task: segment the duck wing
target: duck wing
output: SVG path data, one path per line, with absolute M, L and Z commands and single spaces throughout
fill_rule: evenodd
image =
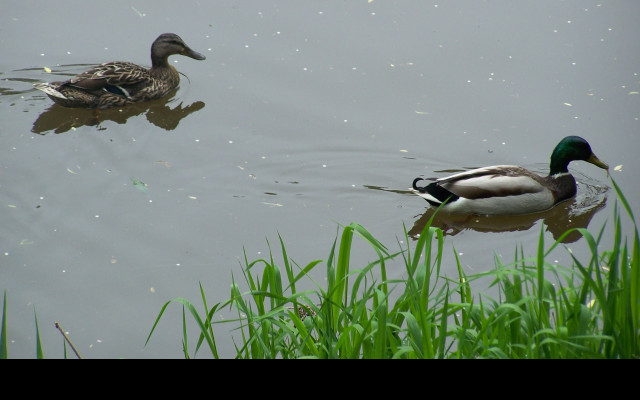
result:
M 113 62 L 105 63 L 90 69 L 74 77 L 67 82 L 68 85 L 89 91 L 105 89 L 112 91 L 108 88 L 116 88 L 120 89 L 141 84 L 147 84 L 153 80 L 149 70 L 135 64 L 128 62 L 119 62 Z
M 467 171 L 444 178 L 436 179 L 435 183 L 442 188 L 458 197 L 470 199 L 479 199 L 500 197 L 515 196 L 532 193 L 538 193 L 546 189 L 543 178 L 540 176 L 524 168 L 518 166 L 504 165 L 492 166 Z

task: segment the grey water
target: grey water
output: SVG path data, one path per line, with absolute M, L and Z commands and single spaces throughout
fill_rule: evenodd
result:
M 451 171 L 496 164 L 519 164 L 545 174 L 551 150 L 564 135 L 579 135 L 588 140 L 597 156 L 611 166 L 610 175 L 588 163 L 570 164 L 580 188 L 576 198 L 542 214 L 511 218 L 437 219 L 447 236 L 442 274 L 455 278 L 454 248 L 468 274 L 490 270 L 496 256 L 510 263 L 517 247 L 534 256 L 541 231 L 548 246 L 569 227 L 585 227 L 596 233 L 605 225 L 602 251 L 609 249 L 614 208 L 620 204 L 610 178 L 620 186 L 638 216 L 640 125 L 639 2 L 574 0 L 348 1 L 307 2 L 295 1 L 113 1 L 106 3 L 65 0 L 57 2 L 12 2 L 4 4 L 0 24 L 0 290 L 7 293 L 9 358 L 35 358 L 35 314 L 47 358 L 63 358 L 63 338 L 53 325 L 58 321 L 85 358 L 181 358 L 182 308 L 171 304 L 148 345 L 144 343 L 163 304 L 179 296 L 201 307 L 200 284 L 210 305 L 228 299 L 232 280 L 241 281 L 245 252 L 251 261 L 279 251 L 278 234 L 282 237 L 290 257 L 300 265 L 327 257 L 342 225 L 359 222 L 392 251 L 413 244 L 431 213 L 427 203 L 407 190 L 416 176 L 443 176 Z M 150 43 L 163 32 L 178 33 L 192 49 L 207 55 L 204 62 L 174 55 L 170 60 L 182 75 L 180 87 L 164 99 L 99 113 L 57 106 L 31 84 L 62 79 L 105 61 L 125 60 L 148 66 Z M 575 234 L 553 252 L 550 261 L 571 266 L 569 250 L 579 255 L 588 246 Z M 233 357 L 232 325 L 219 325 L 217 339 L 222 357 Z M 364 242 L 356 240 L 353 259 L 368 262 L 378 257 Z M 389 265 L 389 278 L 402 279 L 403 263 Z M 70 18 L 69 9 L 76 15 L 101 15 L 97 18 Z M 192 347 L 198 331 L 190 321 Z M 217 318 L 235 317 L 227 308 Z M 627 222 L 623 234 L 631 236 L 632 228 Z

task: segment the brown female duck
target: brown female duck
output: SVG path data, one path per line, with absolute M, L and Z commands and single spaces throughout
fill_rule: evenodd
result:
M 148 69 L 129 62 L 118 61 L 105 63 L 92 68 L 66 81 L 34 84 L 35 88 L 44 92 L 55 102 L 66 107 L 78 107 L 102 109 L 146 101 L 162 97 L 178 86 L 180 79 L 178 71 L 168 63 L 169 56 L 177 54 L 186 56 L 198 60 L 204 60 L 205 56 L 189 48 L 178 35 L 171 33 L 166 33 L 159 36 L 153 43 L 151 47 L 151 55 L 152 67 Z

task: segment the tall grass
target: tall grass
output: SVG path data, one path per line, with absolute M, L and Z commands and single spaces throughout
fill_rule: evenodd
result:
M 467 277 L 456 254 L 457 278 L 441 277 L 444 238 L 442 231 L 428 223 L 412 250 L 406 228 L 403 234 L 407 247 L 392 254 L 361 225 L 354 223 L 343 227 L 339 242 L 337 236 L 326 262 L 316 260 L 301 266 L 290 260 L 283 239 L 279 237 L 280 263 L 276 261 L 271 246 L 268 258 L 249 261 L 245 253 L 242 274 L 246 290 L 232 277 L 230 298 L 208 309 L 204 289 L 200 289 L 205 312 L 201 316 L 193 304 L 182 298 L 170 300 L 162 308 L 147 338 L 148 343 L 168 306 L 175 301 L 183 305 L 183 348 L 185 357 L 192 358 L 205 342 L 212 357 L 259 358 L 522 358 L 640 358 L 640 287 L 639 244 L 637 226 L 629 205 L 617 185 L 612 182 L 635 230 L 631 247 L 622 236 L 621 214 L 617 204 L 614 208 L 614 238 L 611 250 L 599 253 L 604 227 L 595 236 L 585 229 L 571 229 L 565 236 L 577 231 L 582 235 L 590 250 L 586 262 L 571 253 L 573 267 L 555 266 L 545 260 L 562 241 L 561 237 L 547 249 L 541 229 L 536 257 L 525 258 L 522 248 L 516 249 L 513 263 L 505 264 L 496 259 L 496 269 Z M 239 337 L 234 354 L 220 355 L 215 343 L 214 326 L 227 327 L 231 324 Z M 351 265 L 351 249 L 356 236 L 368 244 L 375 256 L 374 261 L 358 268 Z M 193 354 L 188 351 L 185 309 L 192 315 L 200 330 Z M 401 280 L 388 280 L 386 270 L 388 262 L 399 259 L 404 262 L 406 277 Z M 497 291 L 498 299 L 473 291 L 472 282 L 489 278 Z M 313 281 L 309 273 L 324 264 L 326 268 L 325 286 Z M 215 312 L 228 308 L 236 314 L 235 318 L 213 322 Z M 311 281 L 315 290 L 298 291 L 302 278 Z
M 205 348 L 212 358 L 366 358 L 512 358 L 516 359 L 559 358 L 640 358 L 640 241 L 636 222 L 628 202 L 616 184 L 612 181 L 621 203 L 634 228 L 631 243 L 623 236 L 621 209 L 616 202 L 613 214 L 613 238 L 610 250 L 600 251 L 605 226 L 595 235 L 585 229 L 571 229 L 547 248 L 541 228 L 535 257 L 525 257 L 522 247 L 516 248 L 513 262 L 505 264 L 498 258 L 493 270 L 467 276 L 454 249 L 457 277 L 442 277 L 444 238 L 442 231 L 428 223 L 413 247 L 406 230 L 398 251 L 391 252 L 362 226 L 355 223 L 342 227 L 342 233 L 336 237 L 326 261 L 314 260 L 302 266 L 290 259 L 283 239 L 279 235 L 278 252 L 269 248 L 269 257 L 250 261 L 245 252 L 240 283 L 232 274 L 229 299 L 209 307 L 204 288 L 200 286 L 201 310 L 185 298 L 174 298 L 163 305 L 147 338 L 147 344 L 169 306 L 175 302 L 182 306 L 182 350 L 185 358 L 192 358 Z M 588 254 L 576 255 L 570 252 L 571 267 L 559 266 L 546 261 L 565 236 L 580 233 L 589 247 Z M 373 261 L 355 266 L 351 253 L 355 240 L 361 240 L 370 248 Z M 7 334 L 7 294 L 5 290 L 0 331 L 0 359 L 8 359 Z M 216 334 L 233 335 L 236 339 L 232 354 L 221 354 L 216 343 Z M 402 279 L 387 279 L 387 267 L 390 262 L 403 262 L 405 270 Z M 477 293 L 472 285 L 488 279 L 497 296 L 493 298 L 483 292 Z M 37 317 L 34 309 L 36 332 L 36 358 L 44 358 Z M 188 318 L 192 318 L 197 324 L 195 347 L 189 341 Z M 57 321 L 55 325 L 63 336 L 65 359 L 67 344 L 81 358 Z M 310 272 L 325 267 L 326 280 L 315 282 Z M 225 310 L 231 310 L 236 317 L 224 320 L 213 317 Z M 314 289 L 299 290 L 304 284 Z

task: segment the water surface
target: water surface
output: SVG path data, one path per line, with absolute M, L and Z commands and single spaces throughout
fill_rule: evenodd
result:
M 292 258 L 301 265 L 327 257 L 340 225 L 358 221 L 393 251 L 404 245 L 403 224 L 414 242 L 430 213 L 426 202 L 407 191 L 416 176 L 441 176 L 453 171 L 493 164 L 520 164 L 544 174 L 552 148 L 566 135 L 585 136 L 627 195 L 636 214 L 640 104 L 637 4 L 633 2 L 565 1 L 332 1 L 324 3 L 292 1 L 149 1 L 96 3 L 66 0 L 61 2 L 14 2 L 4 7 L 0 22 L 0 276 L 0 289 L 8 291 L 10 358 L 35 356 L 35 307 L 47 357 L 62 357 L 62 338 L 52 324 L 60 322 L 85 358 L 180 357 L 180 307 L 171 307 L 147 347 L 143 344 L 163 303 L 174 297 L 185 297 L 199 305 L 199 282 L 213 304 L 227 299 L 232 276 L 240 280 L 244 250 L 250 259 L 266 257 L 281 235 Z M 583 162 L 570 166 L 579 182 L 579 196 L 543 214 L 526 217 L 437 221 L 447 234 L 444 275 L 455 276 L 454 247 L 468 274 L 491 269 L 495 254 L 510 262 L 517 245 L 532 256 L 541 230 L 549 245 L 568 226 L 586 227 L 596 232 L 612 217 L 617 198 L 604 171 Z M 127 60 L 149 66 L 149 44 L 162 32 L 174 32 L 207 58 L 204 62 L 176 56 L 170 59 L 183 75 L 180 88 L 162 100 L 99 113 L 61 108 L 31 86 L 34 82 L 58 80 L 104 61 Z M 354 257 L 365 262 L 375 259 L 375 253 L 356 240 Z M 70 8 L 79 15 L 100 14 L 102 19 L 75 19 L 73 24 L 63 23 Z M 575 235 L 564 244 L 578 254 L 587 246 Z M 220 333 L 221 355 L 232 356 L 233 343 Z M 562 246 L 550 259 L 569 266 L 570 258 Z M 390 278 L 402 278 L 403 264 L 389 266 Z

